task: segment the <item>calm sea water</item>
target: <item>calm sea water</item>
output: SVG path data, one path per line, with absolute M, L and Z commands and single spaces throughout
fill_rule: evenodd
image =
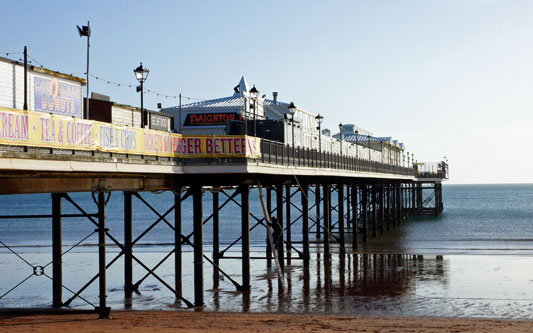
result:
M 246 295 L 236 292 L 231 282 L 224 278 L 217 287 L 209 278 L 212 273 L 210 265 L 205 263 L 206 309 L 214 311 L 299 312 L 347 314 L 441 316 L 533 319 L 533 203 L 533 185 L 444 185 L 443 192 L 445 211 L 440 217 L 413 218 L 398 229 L 373 240 L 358 254 L 342 255 L 334 245 L 331 260 L 324 260 L 320 244 L 313 244 L 311 267 L 306 271 L 299 260 L 293 260 L 285 272 L 290 291 L 279 295 L 275 270 L 266 266 L 265 260 L 252 260 L 252 292 Z M 46 266 L 51 261 L 51 219 L 18 220 L 0 220 L 0 241 L 9 246 L 23 258 L 28 264 L 4 247 L 0 248 L 0 308 L 48 306 L 51 302 L 51 281 L 45 276 L 32 276 L 31 265 L 45 266 L 45 273 L 51 276 L 51 266 Z M 64 284 L 71 290 L 77 290 L 97 272 L 95 225 L 83 218 L 65 218 L 63 224 L 63 239 L 66 249 L 87 237 L 83 243 L 64 256 Z M 175 303 L 174 296 L 156 279 L 148 277 L 130 302 L 124 300 L 122 259 L 108 269 L 108 301 L 113 308 L 166 309 L 183 306 Z M 151 266 L 156 265 L 171 248 L 173 237 L 171 229 L 162 222 L 138 242 L 145 246 L 135 248 L 135 255 Z M 51 214 L 51 195 L 0 196 L 0 215 L 23 214 Z M 240 235 L 240 207 L 230 202 L 221 212 L 221 242 L 228 245 Z M 107 207 L 107 227 L 120 242 L 123 238 L 123 195 L 114 192 Z M 159 218 L 134 197 L 134 238 Z M 184 261 L 184 298 L 193 299 L 192 253 L 190 248 L 185 248 Z M 142 196 L 162 214 L 172 206 L 173 196 L 169 193 L 147 193 Z M 258 225 L 251 233 L 253 256 L 263 256 L 265 229 Z M 222 260 L 222 268 L 236 280 L 241 281 L 240 260 Z M 183 203 L 183 234 L 192 232 L 192 203 L 188 200 Z M 96 213 L 96 206 L 89 194 L 71 194 L 74 200 L 88 212 Z M 161 277 L 173 283 L 173 256 L 156 270 Z M 98 292 L 96 284 L 82 293 L 85 299 L 97 305 Z M 256 191 L 251 196 L 251 213 L 260 218 L 262 214 Z M 211 225 L 209 221 L 204 228 L 207 255 L 210 251 Z M 204 214 L 207 219 L 211 211 L 211 195 L 205 193 Z M 301 226 L 298 222 L 293 225 L 293 240 L 300 240 Z M 63 213 L 78 213 L 69 202 L 63 201 Z M 133 268 L 135 279 L 141 279 L 146 272 L 138 265 Z M 87 302 L 78 299 L 72 303 L 72 307 L 88 307 Z M 108 262 L 117 254 L 117 248 L 110 247 Z M 29 276 L 28 280 L 7 295 L 1 296 Z M 233 247 L 227 253 L 238 255 L 239 247 Z M 65 300 L 71 293 L 65 288 Z M 292 216 L 299 216 L 297 210 L 293 209 Z M 167 219 L 173 223 L 172 212 Z M 227 199 L 221 194 L 220 203 Z M 252 216 L 251 227 L 256 222 Z

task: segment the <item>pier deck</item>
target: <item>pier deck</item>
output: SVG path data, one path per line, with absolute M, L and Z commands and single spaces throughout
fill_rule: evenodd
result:
M 437 215 L 443 210 L 441 181 L 445 177 L 423 178 L 412 168 L 290 146 L 257 138 L 243 137 L 225 138 L 241 142 L 248 148 L 233 155 L 177 156 L 164 152 L 147 154 L 99 149 L 67 149 L 28 143 L 0 146 L 0 194 L 52 193 L 52 212 L 49 216 L 52 221 L 53 286 L 52 307 L 61 310 L 82 294 L 88 286 L 97 280 L 100 289 L 99 304 L 93 309 L 103 317 L 108 316 L 110 310 L 106 303 L 106 271 L 119 257 L 124 259 L 126 299 L 145 280 L 133 281 L 133 261 L 155 278 L 187 306 L 204 306 L 204 264 L 213 265 L 216 282 L 223 274 L 241 293 L 250 290 L 250 230 L 260 225 L 268 233 L 267 223 L 271 216 L 276 216 L 282 230 L 277 251 L 267 241 L 265 258 L 270 264 L 274 253 L 279 259 L 280 271 L 293 260 L 302 260 L 304 268 L 309 265 L 310 232 L 323 242 L 325 257 L 329 256 L 330 241 L 338 243 L 342 252 L 357 252 L 359 242 L 365 243 L 391 229 L 399 226 L 408 216 L 429 213 Z M 62 220 L 71 216 L 62 213 L 61 201 L 68 201 L 79 209 L 79 214 L 97 227 L 99 256 L 99 273 L 69 299 L 63 299 L 62 264 L 63 247 L 61 233 Z M 166 223 L 175 235 L 174 249 L 163 261 L 174 256 L 175 278 L 171 283 L 157 275 L 157 267 L 148 267 L 132 253 L 137 240 L 132 239 L 132 226 L 135 222 L 131 202 L 134 197 L 140 200 L 160 217 L 153 224 Z M 106 227 L 107 192 L 124 192 L 124 242 L 117 240 Z M 219 241 L 219 211 L 228 204 L 240 211 L 242 231 L 235 241 L 223 250 Z M 187 300 L 182 295 L 182 246 L 191 246 L 194 250 L 194 300 Z M 221 261 L 228 250 L 238 242 L 241 246 L 242 275 L 239 281 L 225 273 Z M 158 212 L 142 198 L 142 191 L 174 191 L 172 207 L 165 213 Z M 260 185 L 266 192 L 267 217 L 257 212 L 250 212 L 249 200 L 251 191 L 256 191 Z M 79 207 L 68 194 L 70 192 L 91 192 L 95 201 L 98 212 L 91 214 Z M 190 235 L 182 235 L 181 205 L 184 200 L 192 200 L 194 232 Z M 209 257 L 203 251 L 203 228 L 208 221 L 213 227 L 213 254 Z M 106 258 L 106 244 L 109 240 L 122 251 L 110 263 Z M 211 192 L 213 205 L 209 218 L 204 218 L 203 197 Z M 297 244 L 291 241 L 292 229 L 297 221 L 301 229 L 303 242 Z M 23 214 L 19 216 L 0 216 L 0 220 L 4 223 L 16 218 L 37 218 Z M 34 266 L 34 275 L 43 274 L 43 266 Z M 9 243 L 3 246 L 10 251 Z

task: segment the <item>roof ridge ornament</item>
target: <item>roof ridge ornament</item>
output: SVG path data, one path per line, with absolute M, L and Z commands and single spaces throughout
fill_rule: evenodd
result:
M 237 86 L 233 87 L 234 91 L 233 97 L 243 97 L 245 92 L 249 92 L 249 86 L 244 75 L 243 75 L 240 80 Z

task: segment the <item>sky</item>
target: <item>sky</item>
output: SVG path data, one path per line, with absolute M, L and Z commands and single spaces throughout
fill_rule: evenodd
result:
M 144 87 L 161 94 L 145 93 L 145 107 L 156 111 L 158 101 L 165 107 L 178 105 L 178 99 L 163 97 L 182 95 L 196 99 L 183 98 L 183 103 L 232 95 L 234 87 L 243 75 L 270 99 L 273 91 L 279 92 L 279 99 L 324 116 L 324 126 L 336 131 L 339 123 L 353 123 L 379 136 L 390 136 L 401 141 L 418 161 L 439 161 L 446 155 L 450 165 L 450 184 L 475 183 L 533 183 L 533 151 L 530 146 L 533 117 L 533 0 L 457 0 L 239 1 L 41 1 L 5 1 L 0 27 L 0 56 L 18 60 L 25 45 L 34 64 L 83 78 L 86 71 L 86 37 L 79 38 L 75 25 L 91 25 L 90 73 L 100 78 L 90 80 L 90 91 L 111 96 L 112 102 L 140 106 L 140 100 L 133 71 L 141 62 L 151 71 Z

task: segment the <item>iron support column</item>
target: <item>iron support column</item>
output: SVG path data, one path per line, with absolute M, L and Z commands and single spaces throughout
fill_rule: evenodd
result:
M 267 187 L 266 192 L 266 200 L 267 210 L 270 218 L 272 215 L 272 189 L 271 187 Z M 266 248 L 267 266 L 270 267 L 271 265 L 272 255 L 272 251 L 270 243 L 268 236 L 268 228 L 264 228 L 266 229 Z
M 412 183 L 411 186 L 411 215 L 414 215 L 414 213 L 416 210 L 416 201 L 417 203 L 416 197 L 416 193 L 415 188 L 416 184 L 414 183 Z
M 377 224 L 376 222 L 377 218 L 376 205 L 377 207 L 376 192 L 376 186 L 377 185 L 373 184 L 371 190 L 371 195 L 372 215 L 372 238 L 376 238 L 377 236 Z
M 344 218 L 344 186 L 343 184 L 339 184 L 337 185 L 338 197 L 338 222 L 339 234 L 341 249 L 341 251 L 343 251 L 345 244 L 345 239 Z
M 182 247 L 181 245 L 182 241 L 181 237 L 182 231 L 182 222 L 181 189 L 179 186 L 174 193 L 174 227 L 175 249 L 174 267 L 175 273 L 175 289 L 177 294 L 182 295 Z
M 53 259 L 52 257 L 53 265 L 52 285 L 53 293 L 53 307 L 58 308 L 63 305 L 62 300 L 62 230 L 61 207 L 61 199 L 63 195 L 59 193 L 52 193 L 52 251 Z
M 308 185 L 304 183 L 305 184 L 301 184 L 301 195 L 302 217 L 302 230 L 303 252 L 303 267 L 309 267 L 310 256 L 309 251 L 309 218 L 308 205 L 309 207 L 308 200 Z
M 282 231 L 279 237 L 278 246 L 277 252 L 278 250 L 278 255 L 279 263 L 283 272 L 285 263 L 284 250 L 284 225 L 283 202 L 283 185 L 279 183 L 276 187 L 276 196 L 277 218 L 279 223 Z
M 321 234 L 320 225 L 321 216 L 320 211 L 320 195 L 321 197 L 320 190 L 320 186 L 319 183 L 316 187 L 315 192 L 315 198 L 316 218 L 316 238 L 320 238 Z
M 362 186 L 361 202 L 362 200 L 362 213 L 361 211 L 363 226 L 363 238 L 362 240 L 364 244 L 368 243 L 368 188 L 366 184 Z
M 285 202 L 286 206 L 286 242 L 285 244 L 286 248 L 287 264 L 290 265 L 291 263 L 291 185 L 287 185 L 286 188 L 286 198 Z
M 241 199 L 241 222 L 242 244 L 242 291 L 250 291 L 250 237 L 249 202 L 249 185 L 240 185 Z
M 385 211 L 384 202 L 385 204 L 384 197 L 384 184 L 380 184 L 379 193 L 379 230 L 381 235 L 385 234 L 384 233 L 385 215 Z
M 132 253 L 133 249 L 132 240 L 132 192 L 124 192 L 124 285 L 126 296 L 126 298 L 131 298 L 131 293 L 133 290 L 133 262 Z
M 392 222 L 392 218 L 391 199 L 391 184 L 387 184 L 387 231 L 390 231 L 391 226 Z
M 215 288 L 219 286 L 219 270 L 216 268 L 219 267 L 219 244 L 220 246 L 219 237 L 219 194 L 218 190 L 213 190 L 212 195 L 213 222 L 213 260 L 215 264 L 215 267 L 213 267 L 213 276 Z
M 325 183 L 323 186 L 324 195 L 323 199 L 324 221 L 324 238 L 323 242 L 324 246 L 324 250 L 325 260 L 330 257 L 329 256 L 329 242 L 330 222 L 330 214 L 328 213 L 331 209 L 330 204 L 330 200 L 329 202 L 330 197 L 329 192 L 330 194 L 329 184 Z
M 106 242 L 105 238 L 107 229 L 106 228 L 106 213 L 105 209 L 106 203 L 105 196 L 104 192 L 98 192 L 98 206 L 99 210 L 98 215 L 98 233 L 99 255 L 99 308 L 98 310 L 100 318 L 108 318 L 110 309 L 106 306 Z
M 357 192 L 357 188 L 354 184 L 352 187 L 351 194 L 351 201 L 353 214 L 352 215 L 352 244 L 353 250 L 357 250 L 357 239 L 358 217 L 358 211 Z
M 192 187 L 193 203 L 193 210 L 194 256 L 194 306 L 200 307 L 204 305 L 203 292 L 204 288 L 203 283 L 203 220 L 202 197 L 202 185 L 195 185 Z

